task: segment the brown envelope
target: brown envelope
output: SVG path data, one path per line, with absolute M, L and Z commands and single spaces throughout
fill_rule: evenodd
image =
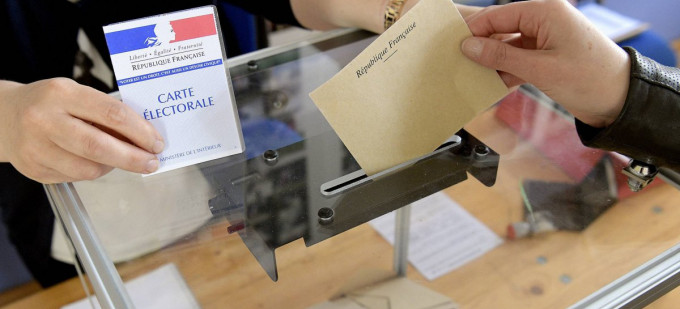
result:
M 433 151 L 474 117 L 507 94 L 508 90 L 496 72 L 474 63 L 462 54 L 460 47 L 464 39 L 471 36 L 469 29 L 451 0 L 422 0 L 336 75 L 309 95 L 365 172 L 370 175 Z

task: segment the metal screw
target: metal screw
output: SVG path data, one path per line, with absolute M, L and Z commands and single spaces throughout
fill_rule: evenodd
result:
M 250 71 L 254 71 L 258 69 L 259 67 L 259 66 L 255 60 L 251 60 L 247 62 L 247 66 Z
M 320 224 L 325 225 L 332 223 L 334 219 L 334 213 L 333 209 L 326 207 L 324 207 L 319 209 L 318 214 L 318 220 Z
M 490 149 L 487 146 L 483 145 L 478 145 L 474 147 L 474 157 L 477 158 L 482 158 L 486 156 L 490 153 Z
M 654 206 L 652 209 L 653 212 L 657 214 L 659 214 L 663 212 L 663 208 L 659 206 Z
M 273 165 L 277 163 L 278 159 L 279 156 L 277 151 L 275 150 L 268 150 L 263 153 L 263 158 L 266 164 L 271 165 Z
M 268 93 L 266 97 L 265 98 L 267 104 L 267 108 L 270 109 L 277 110 L 285 107 L 288 103 L 288 97 L 284 92 L 280 91 L 274 91 L 269 93 Z
M 628 179 L 627 183 L 631 191 L 636 192 L 638 192 L 642 190 L 643 186 L 644 185 L 640 182 L 636 180 L 632 179 Z
M 657 168 L 653 165 L 641 161 L 635 160 L 631 160 L 628 165 L 624 168 L 622 172 L 628 177 L 628 185 L 630 189 L 634 192 L 638 192 L 648 185 L 655 177 L 658 172 Z

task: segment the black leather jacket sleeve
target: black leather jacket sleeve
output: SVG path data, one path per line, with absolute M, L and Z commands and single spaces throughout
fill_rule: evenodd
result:
M 621 113 L 613 124 L 605 128 L 594 128 L 576 120 L 576 127 L 580 138 L 584 145 L 617 152 L 638 160 L 660 167 L 667 167 L 680 172 L 680 69 L 663 66 L 648 58 L 643 56 L 634 49 L 629 47 L 624 47 L 631 59 L 631 73 L 628 94 Z

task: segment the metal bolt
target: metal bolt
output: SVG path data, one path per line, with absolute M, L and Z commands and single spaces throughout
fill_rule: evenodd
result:
M 332 223 L 334 219 L 334 213 L 333 209 L 326 207 L 324 207 L 319 209 L 318 214 L 318 220 L 320 224 L 325 225 Z
M 274 91 L 269 93 L 268 93 L 265 98 L 268 110 L 278 110 L 283 108 L 287 106 L 288 102 L 288 97 L 284 92 L 280 91 Z
M 247 66 L 250 71 L 254 71 L 258 69 L 259 67 L 259 66 L 255 60 L 251 60 L 247 62 Z
M 629 187 L 631 191 L 635 192 L 639 192 L 643 187 L 643 183 L 637 180 L 629 178 L 627 182 Z
M 477 158 L 482 158 L 486 156 L 490 153 L 490 149 L 487 146 L 483 145 L 478 145 L 474 147 L 474 157 Z
M 628 177 L 628 185 L 630 189 L 634 192 L 638 192 L 648 185 L 655 177 L 658 172 L 657 168 L 653 165 L 641 161 L 635 160 L 631 160 L 628 165 L 624 168 L 622 172 Z
M 278 159 L 279 156 L 277 151 L 275 150 L 268 150 L 263 153 L 263 158 L 266 164 L 271 165 L 273 165 L 277 163 Z

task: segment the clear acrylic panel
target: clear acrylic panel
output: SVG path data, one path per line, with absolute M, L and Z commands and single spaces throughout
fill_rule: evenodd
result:
M 448 297 L 463 308 L 565 308 L 581 300 L 680 242 L 680 192 L 672 185 L 658 178 L 640 193 L 631 192 L 621 171 L 628 158 L 580 145 L 571 117 L 551 100 L 527 84 L 488 109 L 431 154 L 370 177 L 365 175 L 307 95 L 335 74 L 374 39 L 366 32 L 340 31 L 297 44 L 262 51 L 231 59 L 229 64 L 246 146 L 246 153 L 148 177 L 116 170 L 96 181 L 72 183 L 73 197 L 57 191 L 53 194 L 76 203 L 80 201 L 105 252 L 129 288 L 145 292 L 144 278 L 159 285 L 158 297 L 163 296 L 160 286 L 174 285 L 176 298 L 188 297 L 204 308 L 306 308 L 351 291 L 350 287 L 381 278 L 393 270 L 393 247 L 367 221 L 441 191 L 504 241 L 498 247 L 431 281 L 411 265 L 407 268 L 406 278 Z M 52 251 L 59 259 L 71 259 L 66 241 Z

